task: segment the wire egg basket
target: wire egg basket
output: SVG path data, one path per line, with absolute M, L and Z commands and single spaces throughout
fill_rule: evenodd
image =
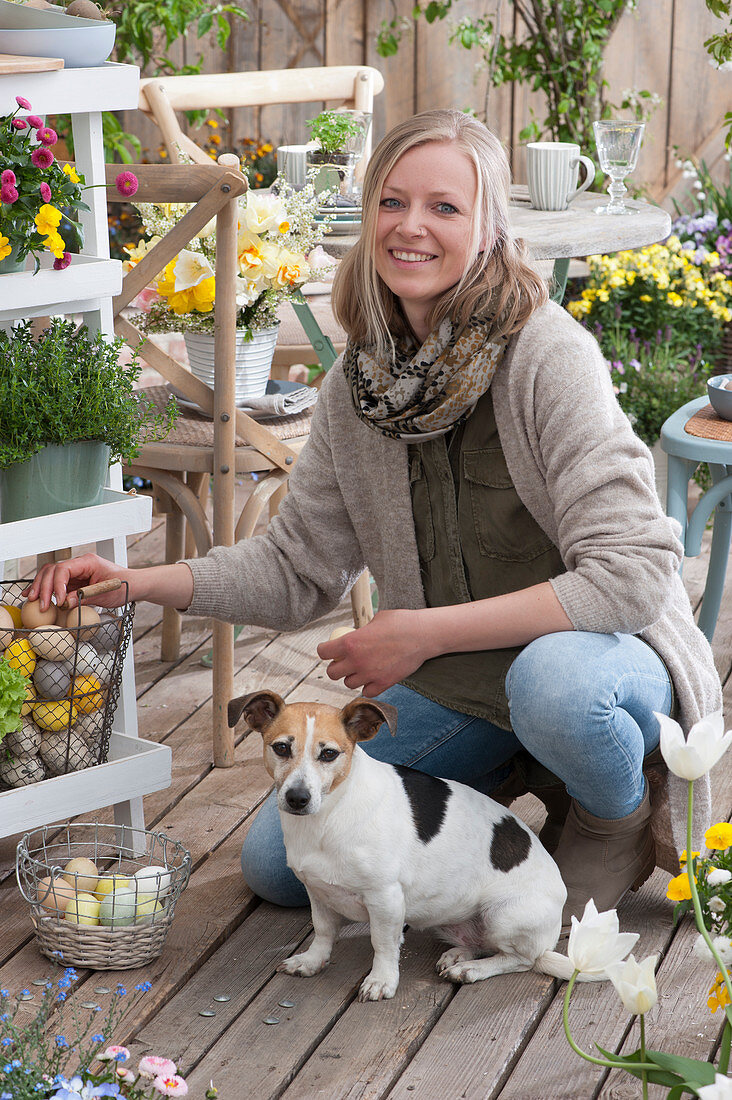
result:
M 0 756 L 0 787 L 18 787 L 106 762 L 114 714 L 120 693 L 124 661 L 132 630 L 134 604 L 126 600 L 122 607 L 104 612 L 85 605 L 69 611 L 53 610 L 57 622 L 35 626 L 23 626 L 20 619 L 21 593 L 31 582 L 27 580 L 0 582 L 0 601 L 5 625 L 12 618 L 12 627 L 0 625 L 0 648 L 3 658 L 27 679 L 27 696 L 21 712 L 21 729 L 5 735 Z
M 191 868 L 190 852 L 179 842 L 158 832 L 98 823 L 69 824 L 43 827 L 24 834 L 16 849 L 16 876 L 21 893 L 28 903 L 38 945 L 43 955 L 62 963 L 98 970 L 135 968 L 144 965 L 161 953 L 174 916 L 176 904 L 188 881 Z

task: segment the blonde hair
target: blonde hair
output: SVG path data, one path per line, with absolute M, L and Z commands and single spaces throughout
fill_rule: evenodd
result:
M 523 240 L 513 238 L 508 219 L 510 172 L 507 156 L 499 140 L 477 119 L 456 109 L 436 109 L 421 113 L 395 126 L 378 145 L 369 163 L 363 185 L 362 230 L 358 242 L 341 261 L 334 280 L 332 300 L 336 318 L 355 343 L 385 349 L 393 347 L 394 337 L 409 331 L 397 299 L 377 273 L 374 258 L 379 203 L 386 178 L 402 156 L 413 147 L 432 142 L 453 142 L 473 162 L 477 177 L 477 198 L 473 213 L 471 245 L 477 259 L 426 319 L 432 329 L 448 316 L 461 328 L 475 314 L 489 312 L 495 317 L 499 333 L 509 335 L 523 327 L 531 313 L 549 298 L 544 281 L 529 264 Z M 479 240 L 485 235 L 484 251 L 478 252 Z

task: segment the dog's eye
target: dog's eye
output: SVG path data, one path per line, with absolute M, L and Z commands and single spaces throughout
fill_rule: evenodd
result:
M 340 752 L 332 748 L 324 748 L 319 755 L 319 760 L 326 762 L 332 762 L 340 756 Z
M 290 743 L 282 742 L 276 742 L 271 744 L 271 747 L 274 753 L 281 758 L 289 758 L 292 754 Z

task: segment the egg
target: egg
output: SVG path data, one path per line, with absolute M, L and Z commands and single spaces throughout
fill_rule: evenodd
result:
M 79 734 L 94 755 L 97 763 L 99 748 L 102 740 L 104 720 L 104 712 L 98 710 L 87 714 L 80 714 L 74 726 L 74 733 Z
M 102 690 L 102 686 L 99 680 L 93 676 L 77 676 L 69 693 L 77 710 L 84 714 L 90 714 L 103 706 L 106 700 L 106 692 Z
M 97 755 L 88 746 L 85 740 L 74 730 L 68 730 L 64 727 L 60 732 L 44 730 L 39 751 L 41 759 L 52 777 L 86 769 L 98 763 Z M 60 703 L 43 704 L 49 707 L 63 705 Z
M 71 666 L 66 662 L 58 662 L 46 660 L 38 660 L 33 675 L 33 681 L 38 695 L 41 699 L 57 701 L 68 697 L 71 684 Z
M 81 642 L 77 649 L 75 662 L 75 666 L 77 675 L 84 675 L 95 676 L 103 683 L 108 677 L 104 661 L 92 644 L 88 642 Z
M 73 633 L 60 627 L 48 627 L 44 629 L 33 630 L 29 633 L 27 641 L 37 656 L 54 661 L 67 661 L 72 659 L 75 651 L 75 638 Z
M 110 613 L 103 613 L 100 617 L 100 623 L 95 630 L 91 640 L 97 650 L 104 652 L 109 651 L 114 649 L 118 643 L 120 634 L 121 618 Z
M 21 617 L 22 625 L 27 628 L 32 630 L 42 626 L 49 626 L 56 624 L 57 609 L 54 604 L 50 604 L 46 610 L 42 611 L 40 605 L 40 600 L 26 601 L 21 608 Z
M 37 698 L 37 692 L 31 679 L 26 678 L 26 699 L 21 708 L 21 716 L 26 717 L 31 716 L 33 706 Z
M 74 857 L 66 864 L 63 870 L 62 877 L 80 892 L 91 893 L 95 890 L 98 879 L 98 870 L 94 862 L 86 857 Z
M 33 719 L 40 728 L 46 731 L 55 732 L 66 731 L 68 727 L 75 722 L 77 715 L 75 706 L 68 699 L 54 702 L 37 702 L 33 707 Z
M 10 615 L 14 625 L 17 629 L 22 627 L 21 607 L 8 602 L 5 602 L 0 604 L 0 608 L 6 610 Z
M 17 638 L 10 643 L 5 649 L 4 658 L 10 666 L 19 670 L 21 674 L 27 677 L 31 676 L 35 668 L 36 660 L 36 655 L 28 639 L 24 638 Z
M 170 891 L 172 876 L 164 867 L 152 865 L 137 870 L 133 877 L 136 882 L 140 884 L 140 888 L 159 898 L 166 896 Z
M 123 927 L 131 925 L 135 922 L 137 903 L 137 890 L 132 887 L 121 887 L 106 895 L 101 901 L 99 911 L 99 919 L 101 924 L 108 927 Z
M 65 612 L 59 613 L 59 624 L 76 633 L 81 641 L 92 641 L 100 621 L 100 613 L 90 606 L 82 605 Z
M 37 889 L 37 900 L 45 910 L 62 914 L 71 900 L 76 898 L 76 890 L 62 877 L 55 878 L 49 875 L 39 881 Z
M 0 606 L 0 649 L 4 649 L 13 639 L 13 633 L 15 628 L 15 624 L 12 616 L 10 612 L 6 607 Z
M 127 876 L 117 873 L 99 875 L 94 893 L 95 897 L 101 902 L 104 897 L 118 889 L 130 886 L 130 880 Z
M 90 925 L 95 926 L 100 924 L 99 914 L 100 910 L 100 903 L 92 894 L 81 892 L 68 902 L 63 919 L 79 925 Z
M 348 627 L 342 626 L 334 629 L 331 633 L 329 639 L 331 641 L 341 637 L 353 631 L 354 627 Z
M 142 925 L 154 923 L 158 913 L 165 911 L 162 902 L 156 900 L 154 896 L 141 894 L 138 897 L 135 913 L 135 924 Z
M 6 754 L 0 753 L 0 782 L 15 788 L 26 786 L 42 781 L 47 777 L 42 761 L 36 756 L 24 756 L 10 757 Z
M 21 718 L 21 729 L 17 731 L 10 731 L 3 740 L 1 751 L 6 750 L 14 758 L 24 758 L 36 756 L 40 747 L 41 739 L 41 732 L 32 721 L 26 718 Z

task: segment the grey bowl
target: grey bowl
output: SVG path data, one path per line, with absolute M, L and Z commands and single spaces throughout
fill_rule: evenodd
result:
M 111 54 L 115 42 L 116 25 L 110 21 L 95 21 L 95 26 L 77 26 L 49 29 L 37 28 L 15 29 L 0 29 L 0 53 L 24 56 L 62 58 L 67 68 L 93 67 L 103 64 Z
M 725 374 L 712 377 L 707 382 L 707 389 L 709 400 L 716 413 L 724 419 L 732 420 L 732 374 Z M 726 382 L 729 388 L 720 388 L 720 384 Z

